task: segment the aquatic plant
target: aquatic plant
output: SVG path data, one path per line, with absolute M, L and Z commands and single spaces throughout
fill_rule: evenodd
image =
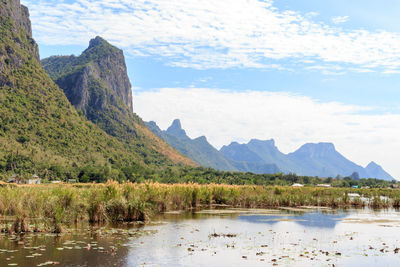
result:
M 337 208 L 347 208 L 352 207 L 361 208 L 367 206 L 371 208 L 400 208 L 400 190 L 390 189 L 363 189 L 306 187 L 298 188 L 279 186 L 234 185 L 211 184 L 201 185 L 193 183 L 181 184 L 135 183 L 118 183 L 114 181 L 110 181 L 104 184 L 63 184 L 41 185 L 4 185 L 0 187 L 0 215 L 3 219 L 2 232 L 46 231 L 58 233 L 62 231 L 63 226 L 67 226 L 80 221 L 88 221 L 92 223 L 107 222 L 123 222 L 146 221 L 158 213 L 175 210 L 186 210 L 217 206 L 227 206 L 249 208 L 268 208 L 314 206 Z M 350 193 L 359 195 L 349 197 Z

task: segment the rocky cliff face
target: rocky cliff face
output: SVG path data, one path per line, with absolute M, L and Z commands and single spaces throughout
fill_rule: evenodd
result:
M 131 84 L 128 77 L 123 51 L 117 48 L 112 46 L 106 41 L 100 37 L 90 40 L 89 48 L 83 52 L 82 56 L 92 59 L 93 61 L 92 75 L 97 78 L 103 83 L 105 87 L 109 88 L 113 94 L 114 94 L 128 107 L 130 111 L 133 111 L 132 92 Z M 106 53 L 102 57 L 102 52 Z
M 28 8 L 20 4 L 20 0 L 10 0 L 1 2 L 0 15 L 4 20 L 6 18 L 14 23 L 11 31 L 18 35 L 22 27 L 23 31 L 22 38 L 26 38 L 29 42 L 28 41 L 29 46 L 24 48 L 27 48 L 34 57 L 39 60 L 39 54 L 38 47 L 36 43 L 32 37 L 32 32 L 31 23 L 29 17 L 29 12 Z M 23 45 L 23 41 L 17 37 L 15 41 L 18 45 Z
M 44 178 L 55 178 L 78 177 L 79 172 L 84 174 L 86 167 L 107 166 L 117 173 L 119 168 L 137 166 L 136 173 L 141 168 L 146 168 L 151 164 L 155 165 L 170 164 L 166 157 L 156 153 L 148 146 L 143 146 L 139 154 L 126 144 L 107 134 L 102 130 L 82 117 L 70 103 L 64 93 L 50 78 L 40 64 L 37 46 L 32 38 L 28 10 L 20 4 L 19 0 L 0 0 L 0 177 L 9 175 L 13 173 L 36 174 Z
M 143 121 L 133 111 L 131 84 L 128 77 L 124 56 L 122 50 L 116 48 L 99 36 L 90 41 L 89 46 L 80 56 L 55 56 L 42 60 L 43 66 L 52 79 L 63 89 L 70 102 L 90 120 L 110 135 L 131 147 L 133 151 L 144 156 L 146 162 L 156 158 L 161 162 L 160 153 L 174 163 L 181 163 L 187 165 L 197 166 L 194 162 L 179 153 L 147 129 Z
M 45 59 L 41 62 L 50 76 L 64 91 L 70 102 L 90 120 L 98 125 L 108 133 L 114 136 L 119 137 L 125 141 L 134 138 L 138 138 L 137 129 L 133 123 L 141 120 L 133 114 L 131 85 L 127 73 L 123 52 L 100 37 L 96 37 L 90 41 L 89 46 L 79 57 L 71 56 L 56 56 Z
M 128 77 L 124 56 L 122 50 L 116 48 L 100 37 L 96 37 L 90 41 L 89 47 L 78 57 L 71 56 L 61 57 L 51 57 L 42 61 L 43 65 L 48 73 L 65 92 L 68 98 L 72 104 L 86 115 L 91 116 L 89 110 L 104 110 L 108 104 L 118 107 L 121 112 L 133 111 L 131 84 Z
M 0 37 L 3 41 L 9 38 L 13 40 L 12 42 L 4 43 L 0 48 L 0 86 L 8 85 L 9 86 L 13 86 L 15 81 L 8 79 L 7 77 L 9 73 L 10 67 L 15 68 L 20 68 L 29 60 L 33 57 L 39 61 L 39 54 L 38 47 L 32 36 L 31 23 L 29 17 L 29 12 L 27 8 L 21 5 L 19 0 L 0 1 L 0 21 L 1 25 L 0 32 Z

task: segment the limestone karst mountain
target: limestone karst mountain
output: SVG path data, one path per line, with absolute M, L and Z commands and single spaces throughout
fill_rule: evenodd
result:
M 239 144 L 234 142 L 227 146 L 222 147 L 220 151 L 224 154 L 226 158 L 248 162 L 254 162 L 255 160 L 266 163 L 275 164 L 285 173 L 295 173 L 299 175 L 326 177 L 349 176 L 355 172 L 357 172 L 361 178 L 376 178 L 388 180 L 393 180 L 393 177 L 387 173 L 379 166 L 370 165 L 366 168 L 356 164 L 346 158 L 336 150 L 334 144 L 330 143 L 309 143 L 304 145 L 293 153 L 285 154 L 279 151 L 273 140 L 269 140 L 263 141 L 254 139 L 246 144 Z
M 274 140 L 264 140 L 252 139 L 246 144 L 241 144 L 234 142 L 228 145 L 222 147 L 219 151 L 212 146 L 204 136 L 193 139 L 188 137 L 179 120 L 175 120 L 167 130 L 163 131 L 153 122 L 147 123 L 148 127 L 156 134 L 174 147 L 182 153 L 195 161 L 201 166 L 210 167 L 220 170 L 260 173 L 294 173 L 300 175 L 326 177 L 349 176 L 357 172 L 360 178 L 375 178 L 389 180 L 394 179 L 378 165 L 372 162 L 365 168 L 347 159 L 336 150 L 334 145 L 330 143 L 305 144 L 293 153 L 287 154 L 282 153 L 276 146 Z
M 89 79 L 94 88 L 99 88 L 99 98 L 86 98 L 99 106 L 108 107 L 114 112 L 109 120 L 103 120 L 97 125 L 89 121 L 76 110 L 70 103 L 64 92 L 53 82 L 40 63 L 37 45 L 32 37 L 28 9 L 20 4 L 20 0 L 0 1 L 0 168 L 2 173 L 37 173 L 46 178 L 77 176 L 93 171 L 96 176 L 99 170 L 113 177 L 126 177 L 137 171 L 151 167 L 155 169 L 176 164 L 184 164 L 195 165 L 192 161 L 186 158 L 157 137 L 148 130 L 138 117 L 131 112 L 129 92 L 123 96 L 104 88 L 108 84 L 98 83 L 93 79 Z M 84 69 L 90 73 L 105 74 L 92 65 Z M 120 119 L 122 127 L 114 131 L 109 129 Z M 101 111 L 97 109 L 88 110 L 86 114 L 92 113 L 94 119 Z M 128 118 L 120 115 L 126 113 L 136 124 L 129 124 Z M 122 138 L 116 138 L 119 132 L 125 134 Z M 111 107 L 110 103 L 120 103 L 124 104 Z M 122 168 L 134 168 L 130 171 L 123 172 Z M 134 142 L 128 141 L 129 137 L 136 137 Z M 124 80 L 127 91 L 129 82 Z M 108 133 L 99 128 L 108 129 Z M 110 84 L 114 84 L 111 78 Z
M 50 76 L 65 93 L 70 102 L 87 118 L 109 134 L 129 145 L 132 150 L 148 159 L 162 160 L 161 155 L 173 162 L 196 166 L 193 162 L 182 155 L 148 130 L 141 118 L 133 112 L 132 93 L 131 84 L 128 77 L 123 51 L 110 44 L 100 36 L 90 40 L 89 47 L 79 56 L 55 56 L 42 60 L 42 64 Z
M 282 171 L 274 164 L 266 163 L 261 161 L 256 161 L 248 162 L 230 158 L 225 157 L 222 153 L 212 146 L 207 140 L 205 136 L 203 136 L 193 139 L 187 136 L 186 132 L 182 128 L 180 120 L 176 119 L 167 130 L 163 131 L 157 126 L 155 122 L 151 122 L 147 123 L 148 127 L 157 135 L 183 154 L 192 159 L 201 166 L 214 168 L 215 169 L 225 171 L 230 171 L 251 172 L 259 174 L 266 173 L 278 173 Z
M 149 129 L 151 130 L 160 137 L 183 154 L 192 159 L 201 166 L 214 168 L 218 170 L 233 171 L 237 170 L 219 151 L 209 144 L 205 137 L 200 137 L 192 140 L 187 136 L 185 131 L 182 129 L 181 124 L 179 120 L 175 120 L 172 124 L 166 131 L 162 131 L 155 122 L 150 122 L 146 123 Z

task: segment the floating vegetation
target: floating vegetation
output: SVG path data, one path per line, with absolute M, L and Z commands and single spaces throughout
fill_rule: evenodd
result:
M 60 263 L 58 262 L 49 261 L 36 265 L 39 266 L 54 265 L 58 265 Z
M 375 211 L 371 209 L 359 210 L 339 210 L 332 212 L 326 209 L 308 209 L 308 213 L 285 209 L 278 210 L 260 209 L 248 210 L 241 208 L 230 208 L 227 210 L 236 211 L 239 216 L 209 216 L 208 214 L 184 213 L 179 216 L 161 215 L 156 219 L 163 220 L 164 224 L 147 224 L 143 227 L 132 223 L 119 224 L 91 225 L 87 223 L 81 223 L 68 228 L 61 234 L 35 233 L 19 235 L 0 234 L 0 245 L 7 244 L 0 249 L 0 262 L 5 261 L 4 267 L 16 262 L 21 267 L 54 265 L 73 266 L 83 259 L 91 266 L 108 265 L 124 266 L 128 260 L 133 266 L 154 266 L 186 266 L 206 261 L 212 267 L 223 261 L 228 266 L 277 266 L 339 266 L 346 265 L 347 260 L 354 256 L 363 264 L 370 260 L 394 263 L 400 253 L 396 238 L 396 228 L 380 228 L 381 223 L 390 223 L 396 225 L 400 221 L 395 210 Z M 163 253 L 148 254 L 152 249 Z M 341 224 L 335 231 L 331 231 L 335 224 Z M 365 225 L 362 221 L 376 218 Z M 175 256 L 163 257 L 167 252 Z M 366 258 L 364 262 L 359 257 Z
M 237 234 L 227 233 L 229 234 L 220 234 L 213 232 L 215 233 L 210 234 L 209 237 L 215 237 L 213 238 L 218 237 L 223 237 L 232 238 L 237 236 Z

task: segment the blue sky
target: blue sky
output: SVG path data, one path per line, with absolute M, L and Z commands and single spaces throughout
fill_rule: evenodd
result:
M 217 2 L 209 0 L 145 0 L 95 0 L 42 1 L 25 0 L 21 1 L 30 8 L 34 35 L 39 45 L 42 58 L 52 55 L 80 54 L 93 36 L 100 35 L 125 51 L 129 75 L 134 89 L 134 110 L 146 120 L 154 120 L 164 129 L 176 117 L 181 118 L 183 125 L 192 137 L 206 135 L 211 143 L 218 147 L 233 141 L 247 142 L 251 138 L 267 139 L 274 138 L 283 152 L 291 152 L 306 142 L 332 141 L 345 156 L 364 166 L 374 159 L 392 174 L 400 177 L 400 168 L 397 163 L 400 149 L 400 110 L 398 85 L 400 81 L 400 25 L 398 21 L 400 2 L 392 0 L 383 1 L 307 0 L 222 0 Z

